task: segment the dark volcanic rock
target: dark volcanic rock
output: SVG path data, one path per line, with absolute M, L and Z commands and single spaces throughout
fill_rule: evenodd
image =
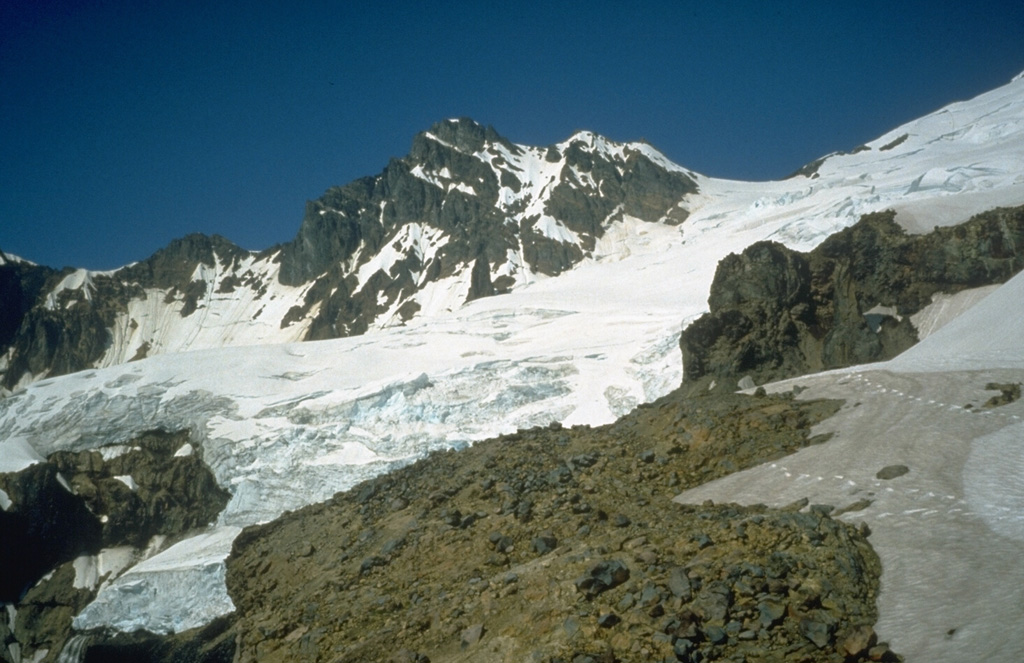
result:
M 191 439 L 187 431 L 174 432 L 151 431 L 134 438 L 127 452 L 105 461 L 99 451 L 57 452 L 49 459 L 68 480 L 73 492 L 82 498 L 91 512 L 105 516 L 102 527 L 104 546 L 129 545 L 143 547 L 156 534 L 172 535 L 207 526 L 227 504 L 230 495 L 219 487 L 197 448 L 187 455 L 174 455 Z M 134 485 L 128 485 L 128 476 Z
M 998 407 L 1012 403 L 1020 399 L 1021 395 L 1022 387 L 1021 383 L 988 383 L 985 387 L 986 390 L 992 390 L 1001 392 L 998 396 L 994 396 L 987 400 L 983 407 L 988 408 Z
M 889 480 L 897 478 L 906 474 L 909 472 L 909 468 L 904 465 L 891 465 L 883 468 L 876 473 L 876 478 L 883 480 Z
M 630 577 L 629 568 L 619 560 L 601 561 L 588 569 L 587 573 L 573 582 L 578 591 L 585 594 L 589 599 L 627 581 Z
M 774 242 L 757 242 L 738 255 L 733 254 L 720 261 L 708 299 L 710 311 L 686 328 L 681 337 L 685 383 L 713 380 L 731 387 L 746 375 L 761 383 L 815 371 L 889 359 L 916 343 L 919 338 L 908 317 L 930 303 L 932 295 L 1006 281 L 1024 266 L 1024 207 L 987 211 L 958 226 L 937 229 L 928 235 L 909 236 L 895 223 L 892 211 L 866 215 L 854 226 L 832 236 L 809 254 L 800 254 Z M 895 310 L 895 316 L 875 311 Z
M 47 282 L 56 272 L 52 269 L 21 262 L 13 262 L 0 250 L 0 301 L 3 305 L 0 309 L 0 355 L 4 354 L 12 344 L 26 316 L 42 293 Z

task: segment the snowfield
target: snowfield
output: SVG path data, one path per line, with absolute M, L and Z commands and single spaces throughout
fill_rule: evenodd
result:
M 896 129 L 854 154 L 831 156 L 812 175 L 777 182 L 747 183 L 697 177 L 701 192 L 686 197 L 691 216 L 678 228 L 626 219 L 610 227 L 590 258 L 557 278 L 537 279 L 501 296 L 479 299 L 451 311 L 432 305 L 406 325 L 374 330 L 364 336 L 319 342 L 221 348 L 170 354 L 36 382 L 0 402 L 0 471 L 15 471 L 56 451 L 112 447 L 150 429 L 189 430 L 220 484 L 233 496 L 211 529 L 150 556 L 105 585 L 94 602 L 75 618 L 75 627 L 175 632 L 203 624 L 234 609 L 223 585 L 224 559 L 239 529 L 313 502 L 430 452 L 549 422 L 600 425 L 668 392 L 682 380 L 679 331 L 707 309 L 706 299 L 718 260 L 764 238 L 806 251 L 868 212 L 896 208 L 898 222 L 915 232 L 960 222 L 992 206 L 1024 204 L 1024 78 Z M 986 465 L 1010 454 L 1023 436 L 1021 402 L 986 414 L 962 410 L 966 402 L 980 403 L 986 381 L 1024 380 L 1024 290 L 1019 276 L 891 364 L 799 379 L 809 394 L 863 402 L 823 424 L 837 439 L 767 467 L 756 468 L 683 496 L 689 500 L 789 502 L 804 496 L 842 506 L 870 493 L 873 505 L 848 517 L 869 520 L 884 569 L 879 632 L 912 661 L 961 660 L 965 653 L 989 652 L 988 660 L 1020 660 L 996 648 L 994 629 L 1024 622 L 1024 554 L 1019 513 L 1022 460 Z M 921 329 L 929 332 L 979 298 L 960 297 L 954 305 L 938 300 Z M 908 476 L 888 482 L 872 478 L 882 466 L 896 463 L 913 468 Z M 87 273 L 66 285 L 88 287 Z

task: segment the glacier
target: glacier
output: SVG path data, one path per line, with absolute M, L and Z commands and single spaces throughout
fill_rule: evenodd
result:
M 706 299 L 718 260 L 759 240 L 771 239 L 805 252 L 868 212 L 895 208 L 897 221 L 913 232 L 964 221 L 970 215 L 998 205 L 1024 204 L 1024 78 L 902 126 L 868 143 L 865 150 L 827 157 L 812 174 L 775 182 L 740 182 L 696 176 L 701 192 L 687 196 L 688 219 L 680 226 L 642 222 L 627 216 L 612 223 L 588 259 L 556 278 L 533 278 L 505 294 L 454 306 L 464 293 L 445 292 L 456 284 L 439 282 L 422 314 L 403 324 L 374 329 L 363 336 L 315 342 L 223 347 L 164 354 L 35 382 L 0 400 L 0 462 L 24 465 L 56 451 L 114 447 L 149 429 L 187 430 L 220 484 L 233 494 L 228 505 L 211 527 L 134 565 L 102 586 L 96 599 L 75 620 L 75 627 L 173 632 L 199 625 L 234 609 L 223 585 L 224 562 L 234 536 L 246 525 L 262 523 L 440 449 L 459 448 L 485 438 L 533 426 L 608 423 L 637 405 L 667 393 L 682 381 L 679 330 L 707 310 Z M 211 328 L 209 334 L 245 337 L 234 318 Z M 258 328 L 254 341 L 278 340 L 279 332 Z M 167 349 L 189 347 L 181 339 L 167 338 Z M 84 273 L 66 285 L 87 287 Z M 589 137 L 596 149 L 610 149 L 605 142 Z

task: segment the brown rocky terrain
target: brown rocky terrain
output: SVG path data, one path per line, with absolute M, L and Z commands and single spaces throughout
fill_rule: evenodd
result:
M 837 401 L 797 401 L 790 395 L 689 394 L 680 389 L 606 426 L 564 428 L 555 424 L 481 442 L 466 450 L 442 452 L 240 535 L 228 564 L 228 586 L 237 611 L 200 629 L 171 636 L 89 633 L 83 645 L 84 661 L 132 660 L 218 663 L 222 661 L 637 661 L 845 661 L 898 659 L 873 635 L 880 565 L 867 540 L 869 531 L 831 519 L 832 506 L 796 503 L 785 509 L 708 504 L 686 508 L 670 501 L 682 490 L 825 440 L 809 436 L 810 427 L 837 411 Z M 192 527 L 213 516 L 224 498 L 199 487 L 210 482 L 196 456 L 172 457 L 187 435 L 152 434 L 133 442 L 136 450 L 105 462 L 96 452 L 58 454 L 38 467 L 60 469 L 91 508 L 108 515 L 95 538 L 117 541 L 121 516 L 135 514 L 143 520 L 160 490 L 179 496 L 182 503 L 156 531 Z M 94 597 L 90 589 L 74 589 L 75 570 L 69 561 L 19 601 L 15 631 L 6 635 L 54 660 L 70 635 L 69 619 Z M 116 475 L 133 475 L 140 486 L 130 495 Z
M 237 661 L 623 661 L 783 660 L 806 661 L 897 660 L 872 634 L 880 566 L 866 539 L 868 532 L 829 518 L 832 506 L 795 504 L 785 510 L 710 504 L 690 509 L 669 502 L 680 490 L 823 440 L 808 437 L 809 427 L 838 409 L 835 401 L 800 402 L 788 397 L 713 396 L 689 399 L 679 390 L 607 426 L 533 429 L 476 444 L 466 451 L 441 453 L 240 535 L 228 564 L 228 586 L 234 602 Z

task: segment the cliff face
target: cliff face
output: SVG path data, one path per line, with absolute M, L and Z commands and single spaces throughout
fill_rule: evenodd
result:
M 211 284 L 199 276 L 205 272 L 236 269 L 248 253 L 220 237 L 195 234 L 174 241 L 147 259 L 111 273 L 97 273 L 67 268 L 60 271 L 17 263 L 0 265 L 0 287 L 5 305 L 0 336 L 0 387 L 11 389 L 24 379 L 62 375 L 98 365 L 142 358 L 152 343 L 125 347 L 125 337 L 140 332 L 140 327 L 155 327 L 179 319 L 185 324 L 200 324 L 200 316 L 189 318 L 209 295 Z M 151 314 L 161 308 L 166 310 L 160 321 L 152 319 Z M 155 334 L 155 329 L 142 329 L 141 333 Z
M 683 331 L 680 342 L 684 364 L 684 382 L 710 381 L 733 385 L 747 375 L 759 383 L 826 369 L 890 359 L 919 340 L 909 317 L 929 304 L 933 295 L 1004 282 L 1024 267 L 1024 207 L 988 211 L 959 226 L 938 229 L 926 235 L 908 236 L 895 222 L 892 212 L 867 215 L 855 225 L 828 238 L 811 253 L 799 253 L 773 242 L 759 242 L 720 261 L 707 301 L 711 310 Z

